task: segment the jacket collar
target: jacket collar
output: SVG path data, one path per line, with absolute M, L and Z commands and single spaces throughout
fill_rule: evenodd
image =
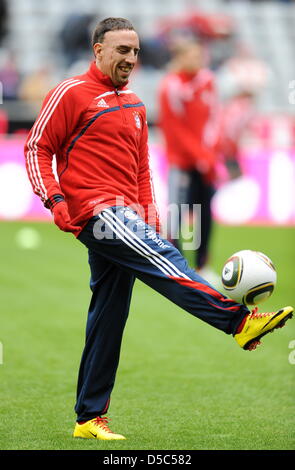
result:
M 95 61 L 92 61 L 90 65 L 89 69 L 87 73 L 91 78 L 93 80 L 97 82 L 102 83 L 107 86 L 111 88 L 121 89 L 125 88 L 128 82 L 127 82 L 123 85 L 119 86 L 115 86 L 109 76 L 103 74 L 99 68 L 97 66 Z
M 180 78 L 183 82 L 187 82 L 192 80 L 195 79 L 196 76 L 198 76 L 198 71 L 192 72 L 182 71 L 178 71 L 177 73 Z

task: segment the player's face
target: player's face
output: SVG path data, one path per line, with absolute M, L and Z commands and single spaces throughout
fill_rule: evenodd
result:
M 135 65 L 136 64 L 139 50 L 139 41 L 137 33 L 132 30 L 117 30 L 115 31 L 109 31 L 104 35 L 104 39 L 102 43 L 96 43 L 94 46 L 94 51 L 96 58 L 96 63 L 103 74 L 109 76 L 115 86 L 120 86 L 125 84 L 128 80 L 131 72 Z
M 203 52 L 200 46 L 198 45 L 191 45 L 184 51 L 183 52 L 182 56 L 182 60 L 183 70 L 184 68 L 187 72 L 191 72 L 193 73 L 197 71 L 202 65 L 203 59 Z

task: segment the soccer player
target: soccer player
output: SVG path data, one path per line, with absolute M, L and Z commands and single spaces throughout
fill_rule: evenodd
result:
M 204 54 L 203 47 L 193 38 L 177 39 L 171 47 L 172 58 L 167 71 L 159 86 L 159 112 L 158 123 L 164 139 L 166 153 L 169 166 L 168 191 L 169 204 L 176 204 L 179 210 L 171 213 L 169 228 L 169 240 L 181 251 L 181 245 L 178 235 L 182 222 L 183 215 L 180 209 L 181 204 L 185 204 L 192 210 L 193 204 L 201 203 L 201 215 L 196 227 L 200 224 L 201 243 L 199 249 L 195 251 L 194 266 L 202 276 L 213 282 L 214 277 L 208 266 L 208 259 L 209 245 L 212 228 L 212 221 L 211 200 L 215 190 L 217 159 L 217 147 L 219 139 L 219 116 L 217 111 L 218 103 L 214 74 L 204 66 Z
M 25 150 L 27 170 L 34 191 L 51 211 L 56 224 L 61 230 L 73 233 L 87 248 L 90 267 L 92 296 L 89 308 L 86 329 L 86 340 L 79 370 L 75 410 L 77 415 L 74 436 L 107 440 L 126 439 L 122 435 L 111 432 L 106 418 L 119 360 L 121 341 L 128 313 L 135 276 L 193 315 L 222 331 L 233 336 L 243 349 L 255 349 L 261 336 L 281 325 L 293 314 L 291 306 L 262 316 L 227 298 L 213 288 L 193 270 L 189 269 L 185 260 L 177 249 L 160 235 L 158 214 L 154 200 L 148 154 L 148 135 L 144 103 L 127 87 L 129 76 L 136 63 L 139 51 L 139 39 L 131 23 L 123 18 L 107 18 L 97 24 L 93 34 L 93 49 L 95 58 L 86 73 L 64 81 L 47 95 L 39 115 L 26 141 Z M 56 155 L 57 179 L 52 170 L 52 159 Z

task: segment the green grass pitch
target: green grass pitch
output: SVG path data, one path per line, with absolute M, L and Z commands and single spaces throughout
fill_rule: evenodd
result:
M 295 367 L 291 345 L 295 338 L 295 318 L 288 322 L 286 327 L 264 338 L 263 345 L 257 351 L 249 352 L 240 349 L 232 337 L 216 330 L 190 315 L 141 283 L 136 281 L 129 319 L 126 327 L 116 385 L 113 393 L 109 413 L 111 429 L 127 436 L 127 441 L 107 442 L 92 440 L 75 440 L 72 436 L 75 418 L 74 410 L 76 379 L 84 338 L 86 315 L 90 295 L 89 286 L 89 274 L 86 249 L 71 235 L 62 233 L 53 224 L 35 223 L 1 222 L 0 281 L 1 305 L 0 338 L 1 351 L 0 378 L 1 389 L 0 414 L 0 450 L 37 449 L 47 450 L 54 449 L 170 450 L 295 449 L 294 431 L 295 427 L 294 379 Z M 271 298 L 260 308 L 273 310 L 286 305 L 295 305 L 294 277 L 295 273 L 295 228 L 247 227 L 230 227 L 215 225 L 211 251 L 212 265 L 219 273 L 224 261 L 235 251 L 246 248 L 258 249 L 271 257 L 278 271 L 278 284 Z M 41 244 L 35 249 L 21 249 L 16 243 L 16 234 L 24 226 L 34 227 L 40 235 Z

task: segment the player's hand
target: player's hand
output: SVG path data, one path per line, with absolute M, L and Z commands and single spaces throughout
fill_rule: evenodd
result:
M 52 208 L 52 212 L 55 224 L 63 231 L 66 232 L 76 232 L 80 230 L 80 227 L 75 226 L 71 224 L 71 220 L 69 215 L 67 203 L 64 201 L 60 201 Z
M 204 148 L 203 148 L 198 160 L 196 162 L 196 168 L 198 172 L 202 174 L 204 179 L 209 183 L 213 183 L 216 177 L 216 155 L 211 150 Z

